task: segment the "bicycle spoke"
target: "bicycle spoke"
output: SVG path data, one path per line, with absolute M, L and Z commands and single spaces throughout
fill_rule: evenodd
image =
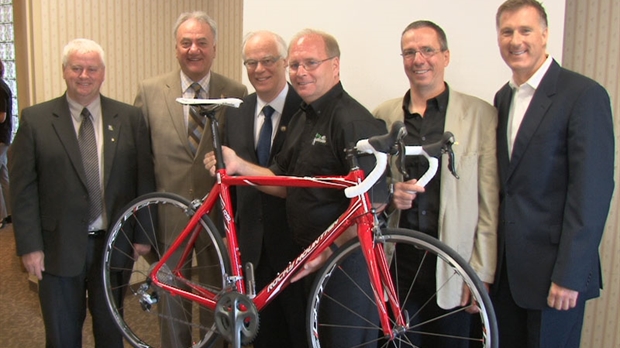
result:
M 213 311 L 180 295 L 174 295 L 154 285 L 150 278 L 151 271 L 158 261 L 168 250 L 169 246 L 184 228 L 191 216 L 190 202 L 177 196 L 165 193 L 152 193 L 139 198 L 132 202 L 112 228 L 106 246 L 104 261 L 104 278 L 107 301 L 117 323 L 128 342 L 135 346 L 146 347 L 174 346 L 179 347 L 201 347 L 215 337 Z M 157 277 L 160 283 L 192 293 L 196 289 L 205 289 L 216 294 L 224 288 L 223 274 L 228 274 L 228 258 L 224 259 L 226 252 L 217 232 L 210 221 L 201 219 L 197 227 L 200 238 L 186 259 L 182 260 L 183 246 L 172 254 L 166 263 L 161 265 Z M 136 250 L 133 244 L 134 239 L 151 244 L 151 252 L 135 259 Z M 114 294 L 124 294 L 122 303 L 116 303 Z M 122 282 L 115 281 L 122 275 Z
M 371 290 L 368 278 L 361 278 L 347 274 L 345 265 L 353 261 L 357 262 L 357 267 L 365 263 L 351 257 L 361 253 L 359 242 L 354 240 L 340 247 L 337 253 L 330 258 L 322 270 L 317 274 L 311 295 L 311 312 L 309 317 L 313 334 L 309 337 L 313 347 L 357 347 L 373 343 L 380 347 L 421 347 L 456 346 L 456 342 L 478 342 L 485 347 L 497 348 L 496 324 L 486 290 L 469 265 L 455 252 L 431 237 L 407 230 L 398 229 L 383 231 L 382 242 L 395 244 L 395 251 L 390 264 L 390 274 L 384 276 L 391 278 L 396 292 L 395 296 L 406 322 L 404 327 L 396 326 L 393 315 L 388 317 L 394 337 L 385 337 L 383 330 L 376 317 L 357 314 L 356 306 L 364 307 L 361 298 L 376 308 L 375 298 Z M 469 287 L 473 303 L 480 303 L 481 312 L 477 315 L 466 312 L 470 305 L 463 307 L 457 305 L 450 310 L 440 309 L 438 302 L 439 295 L 446 289 L 450 289 L 461 283 Z M 440 267 L 447 270 L 450 276 L 437 285 L 425 283 L 429 277 L 429 273 Z M 347 295 L 344 299 L 353 298 L 359 301 L 354 305 L 347 304 L 331 295 L 330 288 L 334 286 Z M 465 320 L 463 325 L 450 332 L 442 323 L 445 319 L 451 317 Z M 334 336 L 345 335 L 347 330 L 355 331 L 360 338 L 353 337 L 350 343 L 333 343 Z M 470 332 L 470 319 L 478 317 L 482 320 L 482 329 L 477 332 Z M 330 316 L 333 307 L 346 314 L 342 316 Z M 413 257 L 408 253 L 412 250 L 416 250 L 420 253 Z M 389 289 L 391 285 L 385 284 L 381 291 Z M 382 300 L 388 300 L 386 296 L 382 294 Z

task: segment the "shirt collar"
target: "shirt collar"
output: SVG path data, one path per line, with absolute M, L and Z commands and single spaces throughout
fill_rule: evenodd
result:
M 269 104 L 274 110 L 280 114 L 282 114 L 287 94 L 289 89 L 288 82 L 279 94 L 272 101 L 267 103 L 257 96 L 257 115 L 262 110 L 265 105 Z
M 527 84 L 533 88 L 533 89 L 537 89 L 542 79 L 548 70 L 553 60 L 552 56 L 547 54 L 547 58 L 539 68 L 523 85 Z M 513 78 L 511 77 L 509 84 L 512 89 L 519 88 L 520 86 L 516 84 Z
M 200 84 L 203 90 L 206 91 L 206 94 L 208 97 L 209 93 L 209 87 L 211 74 L 210 72 L 204 77 L 200 80 L 198 81 L 194 81 L 184 74 L 184 73 L 181 69 L 180 73 L 181 81 L 181 88 L 184 94 L 189 88 L 190 88 L 191 84 L 195 82 Z M 193 95 L 193 90 L 192 93 Z
M 312 110 L 320 114 L 320 110 L 326 107 L 331 104 L 333 100 L 337 95 L 342 94 L 344 90 L 341 82 L 336 83 L 330 90 L 318 99 L 313 102 L 309 104 L 303 101 L 300 107 L 303 111 Z
M 430 104 L 434 104 L 440 112 L 444 112 L 447 108 L 449 97 L 449 88 L 448 84 L 444 82 L 445 88 L 443 92 L 436 96 L 432 98 L 427 100 L 427 109 Z M 410 90 L 407 91 L 403 99 L 402 108 L 405 113 L 405 115 L 409 115 L 409 105 L 411 101 L 411 97 Z
M 101 103 L 100 96 L 98 97 L 92 102 L 89 105 L 85 106 L 82 105 L 76 101 L 70 98 L 68 94 L 66 94 L 66 98 L 68 103 L 71 116 L 79 123 L 82 121 L 81 116 L 82 110 L 86 107 L 89 111 L 95 122 L 100 113 L 97 111 L 101 109 Z

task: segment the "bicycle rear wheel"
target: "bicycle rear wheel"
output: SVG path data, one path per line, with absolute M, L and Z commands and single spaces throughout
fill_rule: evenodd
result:
M 190 202 L 179 196 L 168 193 L 152 193 L 139 197 L 131 202 L 112 227 L 105 247 L 103 275 L 108 306 L 125 338 L 133 347 L 202 347 L 218 338 L 213 321 L 213 311 L 180 296 L 173 296 L 150 282 L 150 272 L 175 239 L 185 227 L 195 212 Z M 192 283 L 216 292 L 224 288 L 224 274 L 229 274 L 228 255 L 219 234 L 210 219 L 204 216 L 197 228 L 201 230 L 190 258 L 182 261 L 181 274 Z M 158 274 L 160 281 L 186 289 L 171 270 L 180 262 L 181 252 L 177 252 Z M 137 256 L 136 243 L 151 245 L 151 251 L 142 256 Z
M 310 295 L 308 312 L 309 342 L 312 347 L 336 348 L 345 347 L 498 347 L 497 326 L 494 312 L 487 291 L 470 266 L 454 251 L 436 239 L 416 231 L 401 229 L 383 229 L 380 240 L 395 248 L 390 265 L 390 272 L 404 318 L 407 322 L 406 326 L 397 332 L 394 338 L 384 337 L 378 315 L 374 296 L 370 286 L 368 272 L 359 241 L 355 239 L 340 247 L 317 274 Z M 438 293 L 455 284 L 460 287 L 463 282 L 480 308 L 479 314 L 468 314 L 463 307 L 458 306 L 437 311 L 430 308 L 436 307 Z M 424 276 L 424 270 L 432 270 L 434 279 L 436 266 L 440 266 L 449 271 L 449 281 L 423 286 L 429 275 Z M 453 331 L 442 325 L 442 321 L 450 317 L 454 317 L 458 327 Z M 471 326 L 474 321 L 479 321 L 478 325 Z

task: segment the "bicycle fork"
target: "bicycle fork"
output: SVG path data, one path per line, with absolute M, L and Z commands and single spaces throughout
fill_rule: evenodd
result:
M 386 338 L 393 339 L 407 329 L 408 323 L 408 319 L 403 316 L 394 284 L 390 275 L 389 266 L 389 258 L 385 251 L 385 244 L 381 240 L 380 228 L 378 224 L 373 224 L 369 227 L 368 222 L 359 222 L 358 226 L 358 230 L 373 230 L 374 234 L 366 233 L 358 233 L 358 235 L 367 264 L 369 272 L 371 285 L 375 299 L 383 332 Z M 388 303 L 390 312 L 393 316 L 393 325 L 388 312 Z

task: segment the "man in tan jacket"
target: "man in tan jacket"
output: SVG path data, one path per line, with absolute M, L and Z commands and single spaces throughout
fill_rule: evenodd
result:
M 438 141 L 446 130 L 454 133 L 458 146 L 454 147 L 457 169 L 460 179 L 455 178 L 447 168 L 447 160 L 440 159 L 440 170 L 425 188 L 416 185 L 416 181 L 428 168 L 427 160 L 419 156 L 406 158 L 405 168 L 411 180 L 403 182 L 401 173 L 392 165 L 392 176 L 395 182 L 392 202 L 397 210 L 392 213 L 388 220 L 390 227 L 410 228 L 434 236 L 454 249 L 472 266 L 482 281 L 488 285 L 493 281 L 496 264 L 496 242 L 498 198 L 498 180 L 496 158 L 496 110 L 489 104 L 477 98 L 454 91 L 444 82 L 444 70 L 449 64 L 450 56 L 445 33 L 440 27 L 430 21 L 416 21 L 407 26 L 401 37 L 401 48 L 405 72 L 410 82 L 410 89 L 403 97 L 384 102 L 374 112 L 375 116 L 386 121 L 389 130 L 394 121 L 403 121 L 407 127 L 406 145 L 424 145 Z M 429 299 L 439 289 L 435 303 L 424 304 L 409 300 L 409 313 L 415 313 L 420 322 L 439 317 L 452 308 L 469 304 L 469 290 L 460 282 L 452 281 L 445 284 L 451 271 L 439 263 L 425 262 L 421 270 L 413 269 L 406 275 L 422 283 L 409 298 Z M 459 312 L 424 325 L 423 330 L 458 336 L 469 336 L 469 313 Z M 461 342 L 437 336 L 412 335 L 411 340 L 418 345 L 436 347 L 443 346 L 458 347 Z M 396 246 L 398 266 L 401 271 L 409 265 L 420 263 L 423 256 L 415 250 L 405 250 Z M 406 280 L 401 278 L 400 285 L 406 284 Z

